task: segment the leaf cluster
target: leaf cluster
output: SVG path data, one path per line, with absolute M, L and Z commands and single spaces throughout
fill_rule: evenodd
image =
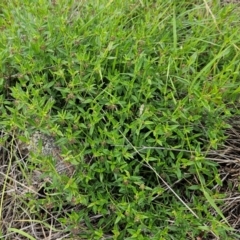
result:
M 229 7 L 222 8 L 216 2 L 211 5 L 211 12 L 200 0 L 195 3 L 156 0 L 128 1 L 123 0 L 111 1 L 20 1 L 9 2 L 1 11 L 0 66 L 0 92 L 1 112 L 0 125 L 2 130 L 26 137 L 30 136 L 33 131 L 38 130 L 55 137 L 68 161 L 76 167 L 75 175 L 70 178 L 66 176 L 55 176 L 49 190 L 59 192 L 50 199 L 55 207 L 73 203 L 83 206 L 79 210 L 62 217 L 61 222 L 74 229 L 79 222 L 84 222 L 89 230 L 84 230 L 78 235 L 90 239 L 103 239 L 110 234 L 113 239 L 190 239 L 211 233 L 223 238 L 229 233 L 229 226 L 221 221 L 223 217 L 214 201 L 214 186 L 221 183 L 217 169 L 217 164 L 207 159 L 207 151 L 220 147 L 225 138 L 224 132 L 229 126 L 226 121 L 235 111 L 239 96 L 239 38 L 236 20 L 237 14 Z M 186 205 L 182 203 L 176 195 L 180 197 Z M 189 211 L 190 207 L 196 215 Z M 216 214 L 210 214 L 214 210 Z

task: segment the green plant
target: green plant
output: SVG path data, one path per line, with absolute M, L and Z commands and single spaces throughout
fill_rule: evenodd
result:
M 28 174 L 36 170 L 41 172 L 45 184 L 36 190 L 39 196 L 28 194 L 18 198 L 27 198 L 24 204 L 26 222 L 38 222 L 48 234 L 54 224 L 55 239 L 61 233 L 72 239 L 193 239 L 212 235 L 220 238 L 231 237 L 235 232 L 221 212 L 221 205 L 216 203 L 214 186 L 221 185 L 217 164 L 206 157 L 210 149 L 218 149 L 226 138 L 225 131 L 230 126 L 226 121 L 238 111 L 231 106 L 237 105 L 239 95 L 238 80 L 239 56 L 238 37 L 237 13 L 230 6 L 222 7 L 216 2 L 198 1 L 191 3 L 187 1 L 103 1 L 17 1 L 5 3 L 0 24 L 2 32 L 0 40 L 1 72 L 0 88 L 1 114 L 0 124 L 2 132 L 15 141 L 9 143 L 9 138 L 3 141 L 15 156 L 9 167 L 17 166 L 22 177 L 18 180 L 27 189 L 33 180 Z M 54 158 L 36 152 L 27 157 L 18 148 L 19 139 L 27 144 L 36 130 L 56 138 L 62 159 L 75 168 L 75 173 L 70 176 L 59 174 L 54 168 Z M 11 225 L 5 225 L 2 235 L 7 236 L 8 230 L 26 237 L 40 239 L 44 235 L 36 236 L 27 228 Z M 5 184 L 0 185 L 5 193 L 5 186 L 14 177 L 8 172 L 4 172 Z M 4 215 L 4 195 L 2 195 L 1 211 Z M 20 211 L 17 207 L 14 213 L 18 216 Z

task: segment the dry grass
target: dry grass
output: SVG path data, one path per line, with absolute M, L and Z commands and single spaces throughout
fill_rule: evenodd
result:
M 234 118 L 231 122 L 232 127 L 226 133 L 228 138 L 225 142 L 224 146 L 221 150 L 213 151 L 209 154 L 209 159 L 216 161 L 219 165 L 219 171 L 221 178 L 222 182 L 222 186 L 216 186 L 217 191 L 222 194 L 225 194 L 225 197 L 220 200 L 224 202 L 222 209 L 221 209 L 224 215 L 232 227 L 238 232 L 240 232 L 240 221 L 239 217 L 240 211 L 240 187 L 239 183 L 240 169 L 240 126 L 239 128 L 240 118 Z
M 222 0 L 221 2 L 224 4 L 231 4 L 229 3 L 235 4 L 240 3 L 240 1 L 238 0 Z
M 34 238 L 31 239 L 67 239 L 68 235 L 70 235 L 69 231 L 66 231 L 66 226 L 62 225 L 58 220 L 62 215 L 67 214 L 67 212 L 74 209 L 73 205 L 70 209 L 69 205 L 63 209 L 53 209 L 51 205 L 47 201 L 43 201 L 48 197 L 44 194 L 44 189 L 37 189 L 35 184 L 32 180 L 32 174 L 26 166 L 28 161 L 28 155 L 23 156 L 14 138 L 4 133 L 1 133 L 1 138 L 5 140 L 0 149 L 1 153 L 0 163 L 1 167 L 0 172 L 1 177 L 0 186 L 1 197 L 0 214 L 0 219 L 2 235 L 0 238 L 8 240 L 15 239 L 26 239 L 23 233 L 28 234 Z M 36 205 L 38 201 L 39 199 L 39 206 Z M 43 204 L 40 204 L 41 200 Z

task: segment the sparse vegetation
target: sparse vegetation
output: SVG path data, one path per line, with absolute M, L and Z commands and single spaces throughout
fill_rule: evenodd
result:
M 1 62 L 0 69 L 0 128 L 1 132 L 0 185 L 0 238 L 8 240 L 15 239 L 158 239 L 185 239 L 240 239 L 239 224 L 232 211 L 238 211 L 239 193 L 239 176 L 231 174 L 233 167 L 239 170 L 239 164 L 234 156 L 238 154 L 239 77 L 240 56 L 239 9 L 237 4 L 223 4 L 219 1 L 106 0 L 76 1 L 72 0 L 46 1 L 15 0 L 0 2 L 0 53 Z M 73 170 L 69 173 L 56 168 L 60 161 Z M 31 148 L 35 132 L 42 134 L 35 148 Z M 46 136 L 55 147 L 44 153 Z

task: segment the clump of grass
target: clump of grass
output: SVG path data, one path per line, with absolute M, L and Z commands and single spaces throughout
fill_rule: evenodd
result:
M 237 113 L 239 93 L 238 80 L 239 56 L 238 15 L 231 5 L 222 7 L 218 2 L 196 1 L 192 2 L 154 1 L 149 0 L 139 1 L 42 1 L 34 2 L 26 0 L 2 4 L 1 17 L 1 72 L 0 87 L 1 115 L 0 124 L 2 133 L 7 136 L 1 142 L 7 145 L 8 155 L 2 160 L 11 159 L 2 170 L 1 194 L 1 208 L 2 238 L 9 239 L 19 236 L 35 239 L 67 237 L 74 239 L 202 239 L 209 237 L 235 239 L 236 233 L 222 212 L 216 186 L 222 185 L 217 163 L 207 158 L 208 150 L 219 148 L 226 138 L 225 130 L 231 126 L 226 121 Z M 17 142 L 22 141 L 28 144 L 35 130 L 56 138 L 63 160 L 75 168 L 74 175 L 60 174 L 49 166 L 55 163 L 53 157 L 22 152 Z M 7 197 L 6 186 L 13 182 L 28 189 L 32 187 L 32 174 L 35 170 L 41 173 L 44 185 L 21 196 L 13 195 L 13 202 L 17 207 L 12 209 L 11 216 L 18 216 L 19 222 L 24 221 L 24 225 L 15 224 L 5 212 Z M 14 179 L 11 170 L 15 165 L 20 179 Z

